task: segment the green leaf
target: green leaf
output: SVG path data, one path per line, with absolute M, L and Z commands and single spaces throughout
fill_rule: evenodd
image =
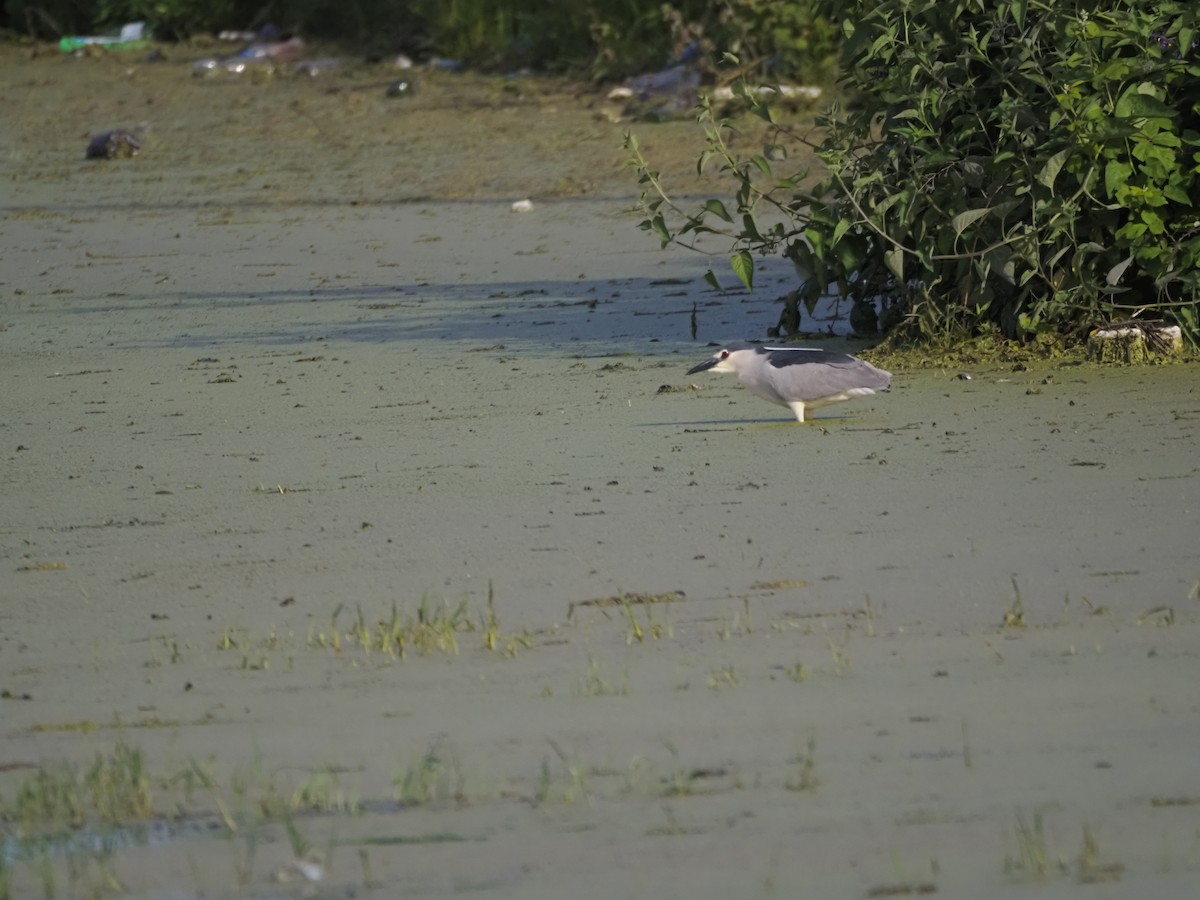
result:
M 838 243 L 853 226 L 853 222 L 848 219 L 842 219 L 836 225 L 830 245 L 836 246 Z
M 775 117 L 768 103 L 762 102 L 756 102 L 751 109 L 752 114 L 753 114 L 770 124 L 775 124 Z
M 892 194 L 886 197 L 875 205 L 873 211 L 876 215 L 881 216 L 900 200 L 910 200 L 909 195 L 907 191 Z
M 1037 181 L 1052 191 L 1059 173 L 1071 152 L 1071 148 L 1065 148 L 1050 156 L 1037 176 Z
M 1024 23 L 1027 6 L 1026 0 L 1014 0 L 1009 6 L 1012 17 L 1018 28 L 1024 28 Z
M 950 224 L 954 230 L 957 237 L 961 237 L 963 231 L 985 216 L 991 211 L 990 206 L 968 210 L 953 217 Z
M 1178 184 L 1170 184 L 1163 187 L 1163 192 L 1164 196 L 1177 203 L 1188 206 L 1193 205 L 1190 197 Z
M 766 243 L 765 239 L 758 229 L 757 224 L 754 217 L 748 213 L 743 215 L 743 232 L 742 237 L 760 244 Z
M 732 217 L 729 213 L 724 205 L 720 200 L 714 199 L 710 199 L 704 203 L 704 208 L 728 223 L 732 223 Z
M 1165 225 L 1161 217 L 1155 211 L 1148 209 L 1141 211 L 1141 218 L 1148 228 L 1151 234 L 1156 235 L 1160 235 L 1164 233 L 1165 229 Z
M 802 283 L 806 282 L 813 278 L 816 273 L 817 267 L 811 251 L 807 243 L 802 240 L 797 240 L 788 246 L 784 254 L 792 263 Z
M 772 178 L 772 171 L 768 162 L 762 154 L 757 154 L 751 157 L 751 161 L 760 171 L 766 178 Z
M 827 258 L 827 253 L 826 230 L 821 227 L 811 226 L 805 228 L 803 232 L 804 236 L 807 240 L 813 256 L 823 260 Z
M 848 274 L 859 270 L 867 256 L 868 250 L 868 244 L 861 236 L 852 235 L 847 238 L 838 242 L 834 249 L 836 258 L 841 271 Z
M 748 290 L 753 290 L 754 270 L 754 263 L 753 258 L 749 251 L 743 249 L 732 255 L 730 259 L 730 264 L 735 274 Z
M 1010 285 L 1015 283 L 1015 263 L 1012 252 L 1005 245 L 994 249 L 986 255 L 992 272 L 997 274 Z
M 1132 67 L 1129 60 L 1118 58 L 1109 61 L 1098 68 L 1097 73 L 1099 78 L 1110 81 L 1122 81 L 1127 78 L 1132 70 Z
M 1106 283 L 1111 287 L 1117 284 L 1126 270 L 1134 262 L 1134 257 L 1131 253 L 1131 255 L 1111 268 L 1106 275 Z
M 650 225 L 652 229 L 659 238 L 663 249 L 671 243 L 672 237 L 665 224 L 664 217 L 660 214 L 654 216 L 650 221 Z
M 705 281 L 715 290 L 724 293 L 724 289 L 718 280 L 712 269 L 707 269 L 704 275 Z
M 1002 220 L 1012 211 L 1019 208 L 1023 205 L 1020 200 L 1008 200 L 995 204 L 991 209 L 993 215 L 997 218 Z
M 1118 189 L 1125 186 L 1133 171 L 1132 165 L 1118 160 L 1110 160 L 1105 167 L 1105 187 L 1107 195 L 1111 198 L 1115 198 Z
M 1138 133 L 1138 129 L 1131 122 L 1116 118 L 1104 117 L 1097 120 L 1093 128 L 1094 138 L 1099 141 L 1113 141 L 1128 137 Z
M 1174 118 L 1177 114 L 1176 110 L 1154 96 L 1139 92 L 1137 85 L 1127 90 L 1117 103 L 1114 112 L 1118 118 Z
M 884 252 L 884 258 L 885 264 L 889 271 L 900 281 L 904 281 L 904 258 L 903 251 L 899 248 L 894 248 Z

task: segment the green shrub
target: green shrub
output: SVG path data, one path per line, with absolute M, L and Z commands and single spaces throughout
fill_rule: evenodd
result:
M 149 23 L 157 37 L 179 39 L 201 32 L 246 27 L 249 23 L 239 22 L 235 14 L 236 6 L 235 0 L 100 0 L 96 5 L 96 28 L 114 28 L 129 22 L 143 21 Z
M 921 335 L 969 333 L 996 327 L 1009 337 L 1027 338 L 1047 330 L 1076 334 L 1103 320 L 1166 313 L 1196 342 L 1200 267 L 1200 59 L 1195 9 L 1188 3 L 1140 1 L 1063 4 L 1022 0 L 857 0 L 844 20 L 844 87 L 854 103 L 831 108 L 820 122 L 826 132 L 817 152 L 829 176 L 814 190 L 800 190 L 804 172 L 777 173 L 778 162 L 732 154 L 725 139 L 730 126 L 703 107 L 708 156 L 720 157 L 736 186 L 736 213 L 714 199 L 691 213 L 669 205 L 652 170 L 640 159 L 647 227 L 665 241 L 688 241 L 691 234 L 720 230 L 733 238 L 733 270 L 750 286 L 753 277 L 752 252 L 786 252 L 804 277 L 803 296 L 810 305 L 831 283 L 855 302 L 881 302 L 887 320 Z M 773 122 L 774 110 L 757 102 L 755 112 Z M 769 208 L 778 221 L 769 228 L 761 224 Z
M 711 41 L 717 46 L 754 65 L 755 69 L 765 76 L 781 80 L 796 79 L 810 83 L 827 84 L 835 79 L 841 36 L 838 28 L 824 9 L 832 4 L 828 0 L 726 0 L 712 27 Z

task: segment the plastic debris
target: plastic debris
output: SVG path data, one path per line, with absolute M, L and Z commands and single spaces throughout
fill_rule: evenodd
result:
M 1106 324 L 1093 329 L 1089 335 L 1086 348 L 1089 359 L 1109 364 L 1128 365 L 1146 364 L 1165 358 L 1177 358 L 1182 355 L 1184 348 L 1182 332 L 1179 326 L 1159 321 L 1130 319 L 1125 321 Z
M 115 159 L 130 158 L 136 155 L 141 149 L 140 141 L 133 135 L 127 131 L 115 130 L 97 136 L 90 141 L 86 149 L 85 155 L 87 159 Z
M 340 65 L 340 60 L 333 58 L 321 58 L 323 59 L 304 60 L 297 63 L 295 71 L 299 74 L 306 75 L 313 77 L 326 73 L 336 68 Z
M 284 61 L 298 60 L 305 43 L 297 36 L 284 41 L 265 42 L 252 44 L 236 56 L 245 59 L 268 59 Z
M 624 85 L 613 89 L 608 95 L 608 100 L 627 100 L 626 114 L 645 119 L 663 119 L 681 115 L 691 110 L 698 100 L 701 77 L 698 72 L 684 65 L 676 65 L 661 71 L 629 78 Z
M 76 52 L 88 46 L 98 46 L 105 50 L 118 52 L 144 49 L 149 46 L 144 22 L 137 22 L 124 25 L 118 34 L 97 36 L 65 36 L 60 39 L 59 47 L 62 52 Z
M 511 211 L 515 213 L 523 213 L 532 212 L 534 208 L 534 205 L 530 199 L 522 199 L 512 203 L 511 207 Z
M 800 101 L 816 101 L 822 96 L 822 88 L 815 86 L 805 86 L 787 85 L 767 86 L 750 87 L 749 92 L 756 97 L 776 95 L 784 99 Z M 731 86 L 726 85 L 715 88 L 710 96 L 713 100 L 725 102 L 733 100 L 735 96 L 735 92 Z
M 210 77 L 220 75 L 237 75 L 250 74 L 266 78 L 280 73 L 285 65 L 298 60 L 304 47 L 304 41 L 297 36 L 287 40 L 263 42 L 251 44 L 234 56 L 225 59 L 209 58 L 201 59 L 193 64 L 193 77 Z M 340 65 L 340 61 L 333 58 L 303 60 L 296 62 L 295 73 L 314 77 Z

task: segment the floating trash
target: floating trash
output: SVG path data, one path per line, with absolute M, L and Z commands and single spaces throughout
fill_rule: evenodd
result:
M 534 205 L 530 199 L 522 199 L 512 203 L 511 207 L 511 211 L 515 213 L 523 213 L 532 212 L 534 208 Z
M 99 47 L 111 51 L 124 51 L 145 49 L 149 45 L 144 22 L 128 23 L 122 27 L 119 34 L 96 36 L 65 36 L 60 39 L 59 46 L 61 52 L 76 52 L 88 47 Z
M 758 86 L 749 88 L 749 93 L 753 96 L 759 98 L 775 96 L 786 100 L 801 101 L 817 101 L 822 95 L 822 88 L 815 86 L 779 85 L 777 86 Z M 716 87 L 711 94 L 711 100 L 725 102 L 735 100 L 735 90 L 729 85 Z
M 340 60 L 333 58 L 322 58 L 324 59 L 305 60 L 297 63 L 296 68 L 298 74 L 314 77 L 328 72 L 337 68 L 340 64 Z
M 1169 325 L 1162 321 L 1130 319 L 1125 321 L 1105 324 L 1093 329 L 1089 335 L 1086 348 L 1089 359 L 1104 363 L 1125 365 L 1150 363 L 1160 358 L 1176 358 L 1182 355 L 1184 347 L 1181 328 L 1176 325 Z
M 252 44 L 236 56 L 246 59 L 268 59 L 286 61 L 298 60 L 305 44 L 300 37 L 293 37 L 284 41 L 265 42 Z
M 274 880 L 279 883 L 309 882 L 313 883 L 322 881 L 325 876 L 324 866 L 312 856 L 308 856 L 277 867 L 273 873 Z
M 391 98 L 412 96 L 416 91 L 416 86 L 415 82 L 407 79 L 403 79 L 389 85 L 386 90 L 386 96 Z
M 623 101 L 626 106 L 620 115 L 651 121 L 660 121 L 686 114 L 693 109 L 698 99 L 701 80 L 700 73 L 686 65 L 678 64 L 657 72 L 649 73 L 627 79 L 624 85 L 612 89 L 606 97 L 611 101 Z M 611 112 L 607 117 L 613 119 Z
M 85 155 L 87 159 L 121 159 L 134 157 L 140 150 L 140 141 L 133 135 L 127 131 L 115 130 L 100 135 L 92 139 L 87 146 Z

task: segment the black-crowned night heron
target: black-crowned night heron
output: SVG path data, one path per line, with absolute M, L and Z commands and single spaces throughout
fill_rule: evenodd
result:
M 790 408 L 800 423 L 805 422 L 805 411 L 890 389 L 891 374 L 851 355 L 819 349 L 760 346 L 745 342 L 734 342 L 724 346 L 708 360 L 689 370 L 689 375 L 705 371 L 734 373 L 751 392 L 773 403 Z

